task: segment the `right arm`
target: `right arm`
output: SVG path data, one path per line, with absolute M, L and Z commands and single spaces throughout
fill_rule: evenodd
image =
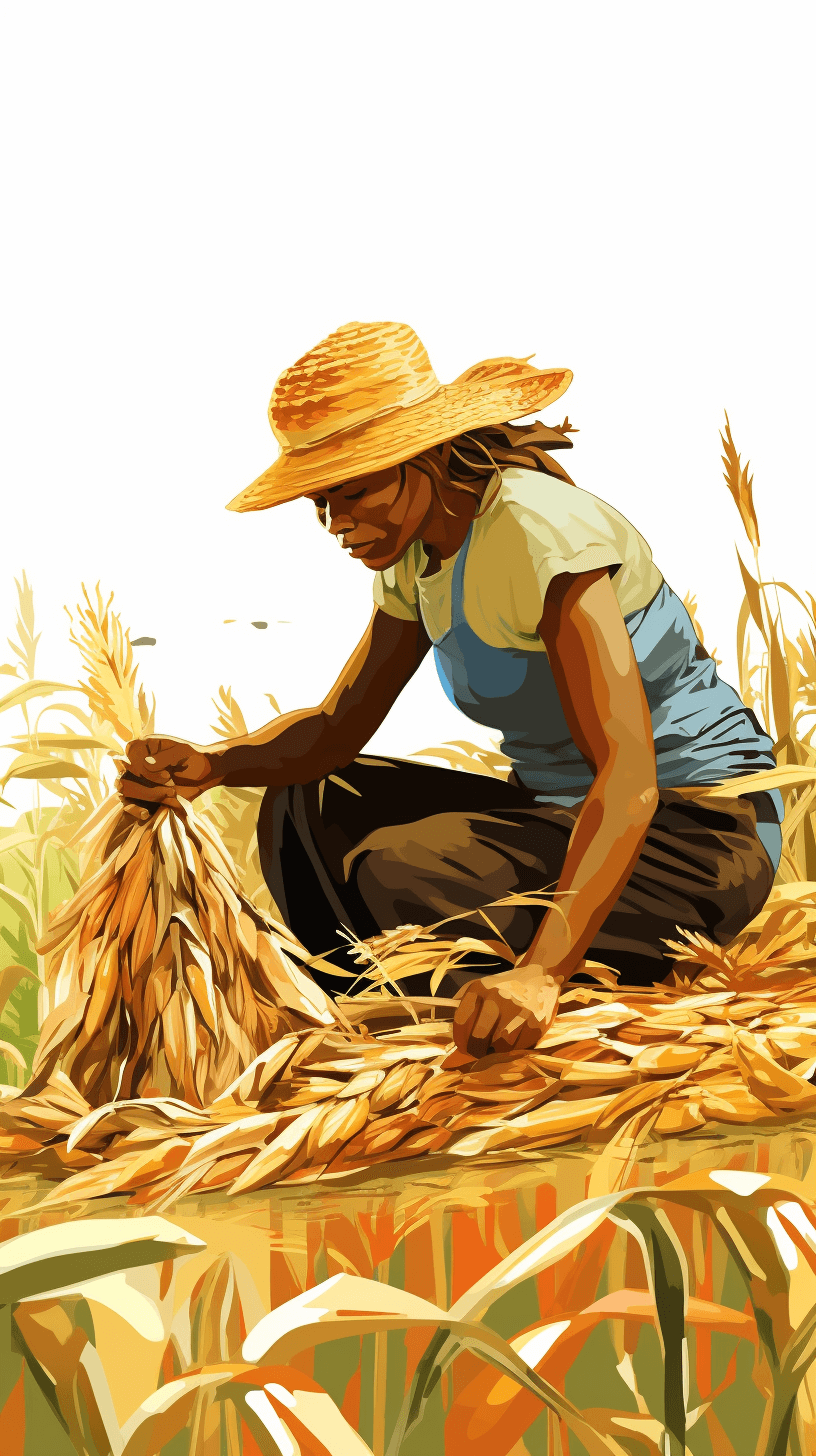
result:
M 377 607 L 365 633 L 337 682 L 319 707 L 286 713 L 255 732 L 204 748 L 165 738 L 149 738 L 129 743 L 127 770 L 117 784 L 123 797 L 144 802 L 162 802 L 177 796 L 191 798 L 213 786 L 281 786 L 311 782 L 351 763 L 372 736 L 429 650 L 430 643 L 421 621 L 396 618 Z

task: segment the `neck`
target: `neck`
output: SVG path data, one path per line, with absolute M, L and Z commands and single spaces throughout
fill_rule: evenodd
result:
M 485 491 L 490 488 L 493 483 L 486 481 L 483 488 L 473 487 L 481 492 L 478 496 L 446 486 L 440 486 L 434 496 L 433 509 L 422 531 L 422 543 L 430 559 L 429 565 L 432 571 L 440 560 L 444 560 L 456 554 L 463 544 L 470 525 L 481 506 Z

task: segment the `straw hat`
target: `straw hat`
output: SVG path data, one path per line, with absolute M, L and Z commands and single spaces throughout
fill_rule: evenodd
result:
M 275 385 L 267 413 L 281 452 L 271 466 L 228 504 L 230 510 L 257 511 L 407 460 L 419 452 L 470 429 L 501 423 L 542 408 L 562 396 L 573 378 L 568 369 L 536 370 L 525 360 L 506 357 L 482 361 L 445 386 L 439 383 L 422 342 L 409 326 L 393 322 L 351 323 L 340 327 L 281 374 Z

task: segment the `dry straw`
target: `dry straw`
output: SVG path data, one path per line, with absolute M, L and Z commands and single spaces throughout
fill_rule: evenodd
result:
M 409 1165 L 416 1157 L 536 1157 L 541 1149 L 581 1140 L 607 1144 L 598 1166 L 607 1182 L 623 1185 L 639 1140 L 688 1134 L 709 1124 L 759 1125 L 816 1113 L 816 984 L 813 980 L 816 868 L 812 815 L 816 754 L 812 741 L 816 691 L 811 638 L 802 634 L 795 649 L 782 625 L 775 584 L 763 582 L 758 565 L 755 578 L 742 566 L 747 595 L 738 633 L 742 664 L 751 627 L 766 649 L 755 699 L 774 735 L 780 768 L 750 782 L 751 789 L 781 787 L 788 800 L 780 881 L 761 915 L 726 949 L 693 935 L 672 944 L 677 966 L 670 982 L 642 991 L 615 985 L 613 974 L 594 966 L 595 983 L 568 987 L 553 1026 L 534 1051 L 469 1061 L 453 1049 L 450 1024 L 453 1002 L 412 1000 L 399 994 L 402 979 L 425 969 L 436 989 L 447 970 L 483 945 L 445 938 L 445 927 L 403 927 L 354 946 L 362 983 L 334 1009 L 296 962 L 306 953 L 240 889 L 234 862 L 210 815 L 182 805 L 160 811 L 146 824 L 129 828 L 114 804 L 104 805 L 83 828 L 84 877 L 75 897 L 52 917 L 43 941 L 49 1007 L 31 1085 L 0 1108 L 0 1156 L 8 1173 L 30 1171 L 67 1181 L 46 1196 L 49 1207 L 118 1192 L 152 1205 L 170 1203 L 187 1191 L 219 1187 L 238 1193 L 278 1183 L 352 1177 L 375 1164 Z M 106 720 L 122 742 L 153 722 L 121 623 L 97 590 L 95 602 L 86 591 L 75 629 L 95 720 Z M 741 465 L 726 421 L 725 474 L 756 557 L 759 539 L 748 468 Z M 229 689 L 220 689 L 217 732 L 233 733 L 244 721 Z M 816 603 L 796 599 L 814 627 Z M 742 694 L 750 698 L 752 671 L 745 667 Z M 449 744 L 451 763 L 468 748 Z
M 42 1087 L 59 1067 L 93 1106 L 120 1097 L 176 1096 L 196 1105 L 213 1099 L 271 1042 L 293 1028 L 334 1023 L 335 1017 L 324 994 L 287 957 L 273 925 L 241 895 L 229 855 L 206 820 L 181 803 L 176 810 L 162 809 L 145 825 L 129 826 L 115 801 L 99 817 L 95 836 L 105 847 L 100 867 L 87 875 L 76 896 L 56 914 L 39 949 L 46 957 L 46 984 L 53 1008 L 43 1026 L 34 1067 L 33 1090 Z
M 207 1093 L 242 1051 L 221 1054 L 202 1035 L 200 1051 L 184 1041 L 183 1023 L 157 1018 L 151 1056 L 122 1057 L 100 1092 L 86 1070 L 98 1067 L 99 1015 L 76 1038 L 63 1037 L 62 1075 L 48 1082 L 44 1074 L 55 1062 L 46 1030 L 37 1085 L 0 1109 L 6 1171 L 35 1170 L 69 1180 L 46 1196 L 46 1206 L 62 1206 L 113 1193 L 129 1193 L 137 1203 L 166 1206 L 187 1192 L 221 1188 L 237 1194 L 283 1182 L 333 1179 L 378 1165 L 430 1156 L 535 1156 L 540 1149 L 578 1141 L 605 1142 L 604 1179 L 621 1183 L 636 1143 L 646 1136 L 674 1137 L 713 1124 L 766 1124 L 816 1113 L 816 986 L 807 968 L 816 954 L 808 937 L 816 918 L 816 886 L 777 890 L 760 918 L 725 952 L 698 935 L 676 944 L 677 966 L 672 983 L 645 990 L 585 984 L 568 988 L 553 1027 L 534 1051 L 469 1060 L 453 1049 L 450 1021 L 430 1019 L 428 1005 L 389 995 L 385 985 L 343 1002 L 351 1025 L 282 1031 L 307 1009 L 283 1001 L 289 980 L 274 983 L 280 1004 L 278 1038 L 249 1061 L 229 1086 Z M 406 954 L 411 946 L 431 971 L 451 962 L 451 942 L 429 942 L 417 926 L 375 950 L 384 982 L 415 971 Z M 150 1094 L 149 1078 L 166 1065 L 169 1045 L 182 1049 L 169 1096 Z M 206 1027 L 206 1006 L 187 988 L 198 1026 Z M 180 959 L 179 995 L 191 945 L 182 926 L 185 948 Z M 116 1096 L 108 1090 L 115 1075 L 123 1082 Z M 126 1015 L 121 991 L 118 1027 Z M 452 1002 L 434 1008 L 449 1017 Z M 135 1098 L 137 1073 L 145 1095 Z

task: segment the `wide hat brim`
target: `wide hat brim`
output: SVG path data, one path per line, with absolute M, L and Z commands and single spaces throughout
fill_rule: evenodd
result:
M 450 384 L 442 385 L 431 396 L 407 407 L 399 407 L 306 447 L 282 451 L 273 464 L 229 503 L 227 509 L 239 512 L 262 510 L 405 461 L 424 450 L 469 430 L 514 420 L 543 408 L 557 400 L 571 384 L 573 373 L 566 369 L 535 370 L 525 361 L 510 358 L 484 361 Z

